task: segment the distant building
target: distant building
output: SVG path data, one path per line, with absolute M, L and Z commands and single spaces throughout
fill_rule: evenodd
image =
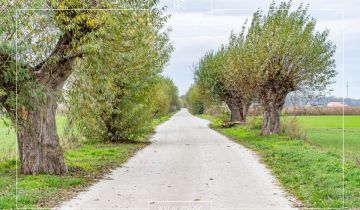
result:
M 329 102 L 327 105 L 327 107 L 345 107 L 343 106 L 347 107 L 348 105 L 341 102 Z

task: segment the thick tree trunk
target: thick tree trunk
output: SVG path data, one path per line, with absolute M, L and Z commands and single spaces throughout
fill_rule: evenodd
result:
M 23 122 L 19 124 L 17 133 L 21 168 L 20 172 L 23 174 L 33 174 L 33 175 L 42 173 L 49 174 L 62 174 L 67 172 L 67 168 L 64 159 L 62 150 L 60 146 L 59 139 L 57 133 L 55 116 L 57 106 L 55 96 L 51 94 L 49 94 L 44 104 L 39 105 L 31 112 L 27 113 L 26 118 Z
M 273 104 L 275 105 L 270 105 L 265 108 L 263 116 L 262 133 L 262 135 L 278 134 L 280 131 L 280 119 L 282 107 L 282 104 Z
M 240 117 L 240 107 L 239 105 L 234 103 L 235 104 L 228 104 L 228 106 L 230 110 L 230 122 L 240 122 L 241 118 Z
M 234 101 L 228 102 L 226 103 L 229 108 L 231 114 L 230 118 L 230 122 L 246 123 L 246 121 L 248 110 L 250 105 L 249 103 L 245 103 L 238 100 L 237 102 L 232 102 Z

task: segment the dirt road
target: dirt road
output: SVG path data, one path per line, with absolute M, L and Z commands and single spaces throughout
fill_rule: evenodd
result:
M 182 109 L 168 121 L 157 128 L 157 132 L 152 139 L 153 143 L 139 152 L 122 167 L 114 171 L 105 179 L 98 182 L 86 191 L 81 193 L 75 198 L 59 206 L 63 209 L 98 208 L 116 208 L 147 209 L 152 205 L 159 203 L 158 201 L 181 201 L 186 206 L 188 201 L 202 201 L 206 205 L 212 205 L 212 209 L 232 209 L 237 208 L 248 209 L 252 208 L 271 209 L 291 209 L 291 203 L 286 197 L 282 189 L 278 186 L 268 170 L 259 161 L 258 157 L 252 152 L 209 128 L 208 121 L 192 116 L 186 109 Z M 208 206 L 202 209 L 209 209 Z

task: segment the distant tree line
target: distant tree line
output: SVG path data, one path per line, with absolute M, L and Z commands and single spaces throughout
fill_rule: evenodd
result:
M 230 122 L 245 123 L 250 105 L 258 105 L 263 113 L 262 134 L 266 135 L 280 132 L 280 115 L 288 93 L 299 92 L 305 94 L 317 94 L 325 92 L 336 76 L 334 55 L 336 46 L 328 38 L 329 30 L 320 32 L 315 30 L 316 20 L 308 15 L 308 7 L 301 4 L 295 11 L 291 11 L 291 2 L 282 2 L 278 5 L 272 2 L 266 14 L 259 10 L 254 13 L 249 27 L 244 24 L 239 34 L 231 33 L 228 44 L 222 45 L 219 49 L 210 51 L 203 56 L 195 67 L 195 83 L 187 93 L 188 104 L 191 112 L 197 114 L 204 112 L 206 105 L 210 101 L 217 103 L 222 102 L 226 104 L 230 111 Z

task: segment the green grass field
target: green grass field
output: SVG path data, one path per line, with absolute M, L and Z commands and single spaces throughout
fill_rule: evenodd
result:
M 309 142 L 335 154 L 342 155 L 343 149 L 343 141 L 344 143 L 345 160 L 354 161 L 360 163 L 360 116 L 296 116 L 298 121 L 303 128 Z
M 342 208 L 344 204 L 350 209 L 356 209 L 360 208 L 360 166 L 352 161 L 347 161 L 345 165 L 345 178 L 343 181 L 343 170 L 342 157 L 338 145 L 340 138 L 339 122 L 342 121 L 342 116 L 333 116 L 328 117 L 324 116 L 299 117 L 299 122 L 307 129 L 311 140 L 293 139 L 285 135 L 279 135 L 261 136 L 259 128 L 250 128 L 246 126 L 237 126 L 230 128 L 221 128 L 222 119 L 213 116 L 203 115 L 202 117 L 211 121 L 211 127 L 258 153 L 261 157 L 262 161 L 269 167 L 288 192 L 295 196 L 306 208 Z M 348 150 L 347 154 L 354 158 L 358 153 L 359 143 L 359 135 L 357 132 L 350 142 L 353 146 Z M 347 129 L 356 129 L 358 124 L 359 116 L 344 118 L 348 120 Z M 332 134 L 327 135 L 327 129 L 336 129 L 336 135 Z M 320 132 L 318 133 L 311 129 L 316 129 Z
M 6 125 L 5 121 L 1 120 L 0 121 L 0 161 L 4 160 L 5 159 L 11 159 L 15 157 L 16 137 L 14 130 L 15 129 L 10 128 Z

